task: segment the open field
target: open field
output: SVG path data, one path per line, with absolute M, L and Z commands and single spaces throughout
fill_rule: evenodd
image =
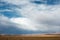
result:
M 31 34 L 33 35 L 0 35 L 0 40 L 60 40 L 60 35 L 43 35 L 45 34 L 37 35 L 39 34 L 35 35 Z

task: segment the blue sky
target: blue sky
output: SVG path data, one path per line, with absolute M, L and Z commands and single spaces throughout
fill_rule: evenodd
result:
M 56 33 L 60 32 L 60 10 L 59 12 L 60 8 L 60 0 L 0 0 L 0 34 L 33 34 L 37 33 L 41 34 L 48 33 Z

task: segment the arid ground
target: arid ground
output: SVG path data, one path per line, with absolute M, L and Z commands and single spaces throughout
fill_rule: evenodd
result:
M 0 40 L 60 40 L 60 35 L 48 34 L 28 34 L 24 35 L 0 35 Z

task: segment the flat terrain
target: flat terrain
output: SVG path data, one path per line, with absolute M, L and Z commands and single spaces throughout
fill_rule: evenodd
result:
M 41 34 L 27 34 L 25 35 L 0 35 L 0 40 L 60 40 L 60 35 L 53 35 L 51 34 L 52 35 L 47 34 L 49 35 Z

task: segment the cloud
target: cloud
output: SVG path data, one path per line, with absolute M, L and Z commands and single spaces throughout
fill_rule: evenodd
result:
M 17 5 L 23 5 L 29 3 L 28 1 L 30 0 L 2 0 L 9 3 L 11 3 Z
M 0 12 L 11 11 L 13 10 L 4 9 L 6 10 L 0 10 Z
M 11 21 L 20 25 L 21 25 L 21 27 L 19 26 L 16 27 L 21 28 L 27 30 L 38 31 L 46 31 L 47 29 L 47 27 L 45 27 L 42 25 L 41 24 L 39 25 L 35 23 L 31 20 L 27 18 L 12 18 Z M 39 27 L 40 26 L 42 27 Z
M 42 31 L 55 32 L 59 32 L 60 30 L 60 20 L 59 22 L 60 18 L 59 14 L 60 16 L 60 10 L 59 12 L 60 8 L 60 5 L 56 4 L 58 5 L 51 5 L 41 4 L 37 5 L 30 2 L 30 0 L 11 0 L 7 1 L 9 0 L 3 0 L 6 2 L 14 4 L 19 6 L 20 7 L 21 5 L 22 8 L 21 9 L 17 8 L 15 9 L 17 13 L 17 14 L 21 15 L 20 14 L 24 17 L 15 18 L 11 18 L 10 21 L 12 21 L 14 23 L 18 24 L 17 28 L 21 28 L 27 30 L 38 31 Z M 21 26 L 20 27 L 20 25 L 21 25 Z
M 19 9 L 21 8 L 16 5 L 9 3 L 3 1 L 2 3 L 0 0 L 0 14 L 1 14 L 10 18 L 15 17 L 21 17 L 23 15 L 19 15 L 15 12 L 17 11 L 14 9 L 18 7 Z
M 29 32 L 23 29 L 17 28 L 17 25 L 19 24 L 16 24 L 10 21 L 11 20 L 7 17 L 2 15 L 0 15 L 0 34 L 25 34 L 26 31 L 27 33 Z
M 32 34 L 32 33 L 39 33 L 39 31 L 35 31 L 35 29 L 33 27 L 26 27 L 30 25 L 30 26 L 33 26 L 31 24 L 29 24 L 30 22 L 29 20 L 27 20 L 27 18 L 11 18 L 11 19 L 5 16 L 2 15 L 0 15 L 0 17 L 1 19 L 0 19 L 0 34 Z M 41 33 L 43 33 L 42 30 Z M 33 32 L 32 30 L 34 30 Z M 28 25 L 27 24 L 28 23 Z M 44 32 L 44 33 L 46 33 Z M 28 22 L 29 22 L 29 23 Z M 26 23 L 26 24 L 25 24 Z
M 0 28 L 2 24 L 4 26 L 8 26 L 8 28 L 11 24 L 13 27 L 13 24 L 8 17 L 6 17 L 2 15 L 0 17 L 0 23 L 1 25 L 0 24 Z
M 60 11 L 59 10 L 60 10 L 60 5 L 45 5 L 45 4 L 40 4 L 40 5 L 31 4 L 30 3 L 23 8 L 21 9 L 17 9 L 19 13 L 20 12 L 22 14 L 22 16 L 28 18 L 32 20 L 35 21 L 34 23 L 41 25 L 39 27 L 42 27 L 41 24 L 43 25 L 43 28 L 48 28 L 48 31 L 54 31 L 57 32 L 60 29 L 60 26 L 59 25 L 60 25 L 60 22 L 59 22 L 60 18 L 59 18 L 60 16 L 59 15 L 60 15 Z M 37 23 L 36 22 L 37 22 Z M 38 28 L 38 27 L 37 27 Z M 40 28 L 41 29 L 41 28 Z M 56 29 L 56 30 L 55 29 Z
M 33 0 L 30 2 L 37 4 L 37 5 L 40 4 L 52 5 L 55 5 L 60 4 L 60 0 Z
M 2 0 L 8 2 L 8 3 L 12 3 L 18 5 L 25 5 L 29 3 L 38 4 L 36 5 L 40 4 L 44 4 L 51 5 L 55 5 L 60 4 L 60 0 Z

